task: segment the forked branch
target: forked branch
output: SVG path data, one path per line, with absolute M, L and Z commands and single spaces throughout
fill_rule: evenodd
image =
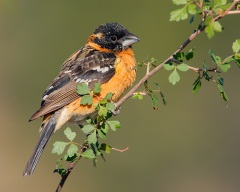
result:
M 169 62 L 173 59 L 173 55 L 174 55 L 178 52 L 181 51 L 193 40 L 202 32 L 205 30 L 206 26 L 206 25 L 201 26 L 201 23 L 203 23 L 204 19 L 203 17 L 203 21 L 201 21 L 200 25 L 201 27 L 191 34 L 183 44 L 169 57 L 164 61 L 156 67 L 151 71 L 148 72 L 133 88 L 123 97 L 116 103 L 115 104 L 116 109 L 118 109 L 127 99 L 133 95 L 142 84 L 157 72 L 162 69 L 164 64 Z M 213 22 L 219 20 L 225 16 L 227 15 L 234 14 L 240 14 L 240 12 L 239 10 L 235 10 L 231 11 L 235 6 L 235 5 L 239 3 L 239 0 L 234 0 L 232 4 L 230 6 L 224 13 L 220 15 L 215 17 L 213 20 Z
M 152 70 L 150 72 L 150 65 L 147 65 L 147 72 L 145 76 L 134 86 L 133 86 L 131 90 L 116 103 L 115 104 L 116 109 L 120 109 L 119 108 L 127 99 L 133 95 L 142 84 L 157 72 L 162 69 L 164 64 L 170 62 L 174 59 L 173 56 L 180 51 L 181 51 L 187 47 L 190 42 L 196 38 L 199 34 L 205 30 L 206 26 L 207 25 L 202 25 L 204 22 L 207 12 L 203 14 L 203 19 L 200 24 L 198 29 L 193 32 L 181 46 L 164 61 Z M 219 15 L 212 19 L 213 23 L 214 22 L 222 18 L 227 15 L 238 14 L 240 14 L 240 12 L 236 6 L 239 2 L 239 0 L 234 0 L 227 10 L 222 14 Z M 66 172 L 62 177 L 60 182 L 56 190 L 56 192 L 60 192 L 61 191 L 64 184 L 70 174 L 80 159 L 80 156 L 77 160 L 71 163 L 70 164 Z M 88 147 L 86 146 L 82 146 L 80 150 L 78 155 L 82 155 L 80 154 Z M 196 72 L 200 71 L 202 69 L 192 67 L 188 67 L 192 70 Z M 199 4 L 197 4 L 198 7 L 202 7 L 203 1 L 199 0 Z M 124 150 L 119 151 L 123 153 Z

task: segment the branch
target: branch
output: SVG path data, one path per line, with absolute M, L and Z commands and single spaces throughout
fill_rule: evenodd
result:
M 229 10 L 228 15 L 239 14 L 240 14 L 240 10 L 236 10 L 234 11 L 230 11 Z
M 148 72 L 133 88 L 115 104 L 116 109 L 118 109 L 127 99 L 133 95 L 142 84 L 157 72 L 162 69 L 164 64 L 170 62 L 173 58 L 173 54 L 174 56 L 177 52 L 181 51 L 194 39 L 203 31 L 205 30 L 206 26 L 207 25 L 202 25 L 204 26 L 198 25 L 202 27 L 200 27 L 200 28 L 190 35 L 184 43 L 169 57 L 159 65 L 151 71 Z M 236 11 L 231 11 L 234 6 L 240 1 L 238 0 L 234 0 L 232 4 L 230 6 L 224 13 L 224 14 L 218 16 L 213 19 L 213 21 L 215 21 L 219 20 L 225 16 L 229 14 L 236 14 L 240 13 L 239 11 L 235 10 Z M 200 24 L 203 22 L 202 20 Z M 203 19 L 204 21 L 204 18 Z
M 116 109 L 118 109 L 129 97 L 133 95 L 133 94 L 143 83 L 157 72 L 162 69 L 164 64 L 172 60 L 173 59 L 173 55 L 180 51 L 181 51 L 198 35 L 207 27 L 205 25 L 190 35 L 188 39 L 177 49 L 174 53 L 163 62 L 151 71 L 144 76 L 129 92 L 116 103 L 115 104 Z
M 147 64 L 147 70 L 146 74 L 131 90 L 116 103 L 115 104 L 115 110 L 118 110 L 123 103 L 136 92 L 139 87 L 147 80 L 157 72 L 162 69 L 164 64 L 170 62 L 174 60 L 173 55 L 174 55 L 178 52 L 181 51 L 187 47 L 189 43 L 197 37 L 201 32 L 205 30 L 206 26 L 201 24 L 205 21 L 206 15 L 203 15 L 203 18 L 199 26 L 201 26 L 189 36 L 185 42 L 183 42 L 181 46 L 163 62 L 152 70 L 150 72 L 150 63 Z M 56 192 L 61 192 L 62 189 L 65 182 L 72 171 L 78 162 L 81 158 L 82 151 L 83 152 L 89 146 L 83 145 L 80 149 L 78 155 L 80 155 L 80 157 L 76 160 L 70 163 L 70 164 L 66 172 L 62 177 L 56 190 Z M 240 14 L 240 11 L 237 9 L 231 11 L 239 2 L 239 0 L 234 0 L 233 2 L 227 10 L 222 14 L 212 19 L 213 22 L 218 20 L 222 18 L 227 15 L 238 14 Z M 189 66 L 190 69 L 196 72 L 203 70 L 203 69 L 191 67 Z M 128 148 L 121 150 L 114 148 L 111 149 L 121 152 L 125 152 Z M 200 0 L 200 4 L 197 4 L 198 7 L 202 7 L 203 2 L 204 1 Z M 212 72 L 219 72 L 215 70 L 217 69 L 213 69 Z
M 81 158 L 81 154 L 81 153 L 88 147 L 84 145 L 84 146 L 81 147 L 79 151 L 78 155 L 80 155 L 80 157 L 75 161 L 71 162 L 65 174 L 61 176 L 63 177 L 61 179 L 56 190 L 56 192 L 60 192 L 62 190 L 63 186 L 65 183 L 65 182 L 72 171 L 73 169 Z

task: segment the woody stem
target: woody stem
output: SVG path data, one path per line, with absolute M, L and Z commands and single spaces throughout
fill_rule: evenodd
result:
M 144 76 L 131 90 L 116 103 L 115 104 L 116 109 L 118 109 L 127 99 L 133 95 L 142 84 L 157 72 L 162 69 L 164 64 L 169 62 L 173 59 L 173 55 L 180 51 L 181 51 L 194 39 L 203 31 L 205 30 L 206 26 L 207 25 L 200 26 L 202 25 L 198 25 L 201 27 L 199 29 L 192 33 L 182 45 L 169 57 L 163 62 L 151 71 Z M 238 0 L 234 0 L 233 2 L 223 15 L 220 15 L 214 18 L 213 17 L 213 21 L 216 21 L 222 18 L 230 13 L 231 15 L 231 9 L 239 2 Z M 200 22 L 203 23 L 203 21 Z

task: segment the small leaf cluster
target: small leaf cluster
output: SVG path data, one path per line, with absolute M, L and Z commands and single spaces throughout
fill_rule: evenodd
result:
M 197 1 L 191 0 L 193 1 L 185 0 L 172 0 L 175 5 L 183 5 L 183 7 L 179 9 L 177 9 L 171 12 L 170 15 L 170 21 L 178 21 L 187 19 L 189 14 L 191 15 L 195 15 L 195 14 L 200 11 L 199 10 L 196 5 L 195 2 Z
M 238 39 L 233 43 L 232 48 L 234 53 L 231 58 L 232 58 L 233 62 L 234 60 L 235 62 L 238 66 L 239 68 L 240 66 L 240 39 Z
M 201 88 L 202 82 L 201 80 L 204 79 L 208 81 L 212 80 L 213 82 L 217 83 L 218 88 L 220 92 L 220 95 L 227 104 L 229 100 L 227 95 L 223 88 L 224 82 L 224 78 L 222 78 L 218 73 L 217 78 L 217 80 L 216 81 L 212 75 L 209 75 L 209 72 L 214 72 L 219 73 L 219 71 L 217 71 L 217 68 L 208 69 L 206 64 L 204 63 L 202 68 L 200 69 L 199 70 L 199 74 L 195 81 L 194 80 L 193 87 L 193 93 L 196 94 L 199 90 Z
M 119 121 L 113 120 L 108 120 L 112 115 L 110 111 L 111 109 L 112 111 L 112 106 L 110 107 L 109 108 L 107 100 L 103 101 L 103 99 L 100 104 L 97 106 L 98 110 L 98 114 L 97 118 L 93 119 L 87 119 L 87 124 L 82 127 L 82 129 L 83 133 L 87 136 L 86 143 L 88 144 L 89 148 L 80 155 L 83 157 L 89 159 L 93 159 L 95 164 L 97 155 L 101 155 L 104 159 L 103 155 L 101 151 L 103 151 L 107 153 L 110 153 L 111 147 L 105 143 L 100 143 L 99 138 L 106 140 L 107 138 L 107 134 L 110 130 L 115 131 L 121 127 Z M 108 96 L 105 97 L 109 97 L 109 94 Z
M 185 53 L 180 51 L 173 55 L 173 59 L 167 63 L 163 65 L 163 67 L 165 70 L 172 71 L 168 79 L 170 83 L 174 85 L 180 81 L 180 76 L 178 72 L 178 71 L 185 72 L 189 70 L 189 66 L 183 62 L 184 59 L 188 60 L 192 59 L 194 54 L 193 53 L 194 49 L 192 49 Z
M 82 96 L 81 99 L 81 104 L 84 105 L 91 105 L 93 101 L 93 97 L 94 95 L 98 95 L 101 91 L 101 87 L 100 83 L 95 83 L 92 91 L 91 91 L 86 83 L 79 83 L 76 87 L 76 91 L 78 94 Z
M 88 159 L 92 159 L 95 166 L 97 161 L 96 157 L 100 155 L 105 161 L 102 151 L 103 151 L 109 154 L 112 148 L 107 144 L 105 143 L 100 143 L 99 138 L 106 141 L 107 134 L 110 130 L 116 131 L 120 126 L 120 121 L 110 120 L 108 119 L 112 117 L 112 111 L 115 110 L 115 105 L 111 101 L 113 94 L 108 92 L 104 98 L 103 98 L 94 106 L 97 112 L 97 117 L 93 119 L 89 118 L 86 121 L 85 125 L 80 127 L 82 131 L 86 136 L 86 140 L 83 145 L 73 141 L 76 136 L 76 132 L 72 132 L 70 128 L 67 128 L 64 133 L 69 141 L 70 142 L 56 141 L 53 145 L 52 153 L 56 153 L 58 155 L 62 155 L 67 147 L 68 148 L 64 156 L 61 160 L 57 162 L 58 167 L 55 171 L 62 175 L 66 173 L 66 169 L 59 163 L 62 159 L 68 162 L 73 162 L 82 157 Z M 95 97 L 101 92 L 101 88 L 99 83 L 94 84 L 93 88 L 91 91 L 86 83 L 82 83 L 77 85 L 76 89 L 78 94 L 82 96 L 81 101 L 81 105 L 93 105 L 93 97 Z
M 232 48 L 234 54 L 229 56 L 224 59 L 223 59 L 219 56 L 215 55 L 210 49 L 209 54 L 209 55 L 214 65 L 214 68 L 210 69 L 207 68 L 206 64 L 203 65 L 203 68 L 199 69 L 199 74 L 196 80 L 194 81 L 193 86 L 193 93 L 196 94 L 199 90 L 201 87 L 201 83 L 202 85 L 201 79 L 204 79 L 208 81 L 212 80 L 213 81 L 217 83 L 218 88 L 220 92 L 220 95 L 227 104 L 229 100 L 227 95 L 223 88 L 224 82 L 224 78 L 223 78 L 218 74 L 216 79 L 211 75 L 209 75 L 209 72 L 221 73 L 220 72 L 216 70 L 219 69 L 223 72 L 227 72 L 230 68 L 231 67 L 230 63 L 235 62 L 240 68 L 240 53 L 239 55 L 240 47 L 240 39 L 238 39 L 233 43 Z
M 155 57 L 151 57 L 149 61 L 149 58 L 147 57 L 141 61 L 137 63 L 137 66 L 142 67 L 148 65 L 150 66 L 148 67 L 156 67 L 158 62 L 158 61 Z
M 66 137 L 69 141 L 68 142 L 60 141 L 56 141 L 53 145 L 52 153 L 54 154 L 55 153 L 58 155 L 62 155 L 64 152 L 67 147 L 67 149 L 66 153 L 63 158 L 60 158 L 57 162 L 57 167 L 54 171 L 54 172 L 58 172 L 60 175 L 64 175 L 66 173 L 66 169 L 64 169 L 62 164 L 59 163 L 63 160 L 63 159 L 68 162 L 72 162 L 76 160 L 79 156 L 78 151 L 79 151 L 79 147 L 81 147 L 82 146 L 77 143 L 73 142 L 76 136 L 76 133 L 74 132 L 68 127 L 64 132 L 64 133 Z
M 158 93 L 161 99 L 162 99 L 162 102 L 165 106 L 167 103 L 166 99 L 163 93 L 160 88 L 159 84 L 156 82 L 155 81 L 155 86 L 157 86 L 157 89 L 154 90 L 149 88 L 148 81 L 146 81 L 144 82 L 144 86 L 146 94 L 146 95 L 150 96 L 153 109 L 155 110 L 159 109 L 158 108 L 159 99 L 156 93 Z M 135 98 L 135 95 L 133 95 L 133 98 Z
M 155 82 L 155 86 L 157 86 L 157 89 L 151 89 L 148 84 L 148 81 L 146 81 L 144 82 L 144 86 L 145 90 L 144 91 L 140 91 L 136 92 L 132 95 L 132 98 L 135 99 L 142 100 L 144 95 L 146 95 L 150 96 L 153 109 L 156 110 L 158 109 L 158 105 L 159 101 L 157 94 L 154 93 L 159 93 L 160 95 L 160 97 L 164 105 L 168 104 L 167 103 L 166 99 L 163 93 L 160 88 L 159 84 Z M 150 70 L 151 67 L 153 67 L 155 68 L 158 64 L 157 65 L 158 61 L 156 58 L 152 57 L 151 56 L 150 60 L 147 58 L 140 62 L 138 62 L 138 66 L 143 67 L 143 66 L 147 66 L 148 68 L 147 70 Z M 149 71 L 147 71 L 148 74 Z
M 215 1 L 207 0 L 197 0 L 199 1 L 193 0 L 172 0 L 175 5 L 182 5 L 183 7 L 179 9 L 175 10 L 170 13 L 170 21 L 178 21 L 187 19 L 189 14 L 192 15 L 191 20 L 190 18 L 190 23 L 192 23 L 196 14 L 201 14 L 204 19 L 204 24 L 206 27 L 205 31 L 208 37 L 211 38 L 215 35 L 215 32 L 222 32 L 223 27 L 221 25 L 219 21 L 215 21 L 214 18 L 217 16 L 224 14 L 225 11 L 230 7 L 231 3 L 230 2 L 229 4 L 227 0 L 213 0 Z M 201 25 L 199 25 L 200 29 Z
M 214 1 L 205 1 L 205 3 L 203 7 L 203 10 L 208 12 L 206 13 L 208 13 L 205 19 L 205 23 L 206 27 L 205 31 L 208 37 L 211 38 L 215 35 L 215 32 L 222 32 L 223 28 L 219 21 L 214 21 L 214 17 L 220 15 L 224 14 L 224 12 L 228 9 L 231 4 L 230 2 L 229 4 L 227 0 L 216 0 Z

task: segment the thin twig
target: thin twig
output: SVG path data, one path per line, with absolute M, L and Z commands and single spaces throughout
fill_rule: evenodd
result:
M 111 149 L 119 152 L 124 152 L 128 150 L 130 148 L 126 147 L 128 148 L 122 149 L 113 148 Z
M 133 95 L 133 93 L 137 91 L 137 90 L 143 83 L 157 72 L 162 69 L 164 64 L 171 61 L 173 59 L 173 55 L 180 51 L 181 51 L 194 39 L 203 31 L 205 30 L 206 26 L 207 25 L 204 25 L 201 27 L 189 36 L 187 40 L 169 57 L 163 62 L 151 71 L 144 76 L 133 88 L 116 103 L 115 104 L 116 109 L 120 107 L 127 99 Z M 220 19 L 229 13 L 234 6 L 240 1 L 238 0 L 234 0 L 230 7 L 225 12 L 223 15 L 220 15 L 214 18 L 213 21 L 216 21 Z M 202 21 L 201 22 L 202 24 Z
M 189 69 L 193 70 L 193 71 L 198 73 L 199 72 L 199 68 L 195 68 L 195 67 L 188 66 Z
M 147 74 L 121 99 L 116 103 L 115 104 L 116 109 L 118 109 L 129 97 L 133 95 L 136 91 L 143 83 L 157 72 L 162 69 L 164 64 L 171 61 L 173 59 L 173 55 L 180 51 L 181 51 L 194 39 L 203 31 L 205 30 L 206 26 L 204 25 L 201 27 L 189 36 L 189 37 L 174 53 L 163 62 L 152 70 L 153 71 L 148 71 L 147 69 Z M 81 157 L 78 158 L 78 159 L 70 164 L 67 170 L 65 175 L 63 175 L 59 184 L 56 190 L 56 192 L 60 192 L 62 189 L 65 182 L 72 171 L 80 159 Z M 238 0 L 234 0 L 230 7 L 224 12 L 224 14 L 218 16 L 213 19 L 213 21 L 216 21 L 220 19 L 226 15 L 231 14 L 239 14 L 240 12 L 237 10 L 231 11 L 235 5 L 240 1 Z M 84 145 L 82 146 L 79 152 L 79 155 L 88 147 Z M 197 68 L 190 67 L 192 68 L 189 68 L 197 72 Z M 202 7 L 202 0 L 201 2 L 198 6 Z M 128 149 L 123 149 L 125 150 L 120 150 L 121 153 L 126 150 Z M 113 148 L 113 150 L 118 150 L 114 148 Z M 151 67 L 149 66 L 148 66 L 149 68 Z
M 236 10 L 234 11 L 230 11 L 229 10 L 228 15 L 239 14 L 240 14 L 240 10 Z
M 65 182 L 75 166 L 81 158 L 81 156 L 75 161 L 71 162 L 66 172 L 62 177 L 60 181 L 56 190 L 56 192 L 60 192 L 62 190 L 63 186 L 65 183 Z M 88 147 L 86 146 L 85 145 L 81 147 L 79 151 L 78 155 L 82 155 L 80 154 Z
M 206 26 L 202 26 L 202 27 L 189 36 L 189 37 L 174 53 L 163 62 L 147 74 L 132 88 L 129 92 L 116 103 L 115 102 L 115 107 L 118 108 L 137 90 L 143 83 L 157 72 L 162 69 L 164 64 L 172 60 L 173 59 L 173 55 L 180 51 L 182 51 L 190 42 L 206 28 Z
M 146 75 L 148 74 L 150 70 L 151 62 L 149 62 L 145 65 L 147 66 Z

